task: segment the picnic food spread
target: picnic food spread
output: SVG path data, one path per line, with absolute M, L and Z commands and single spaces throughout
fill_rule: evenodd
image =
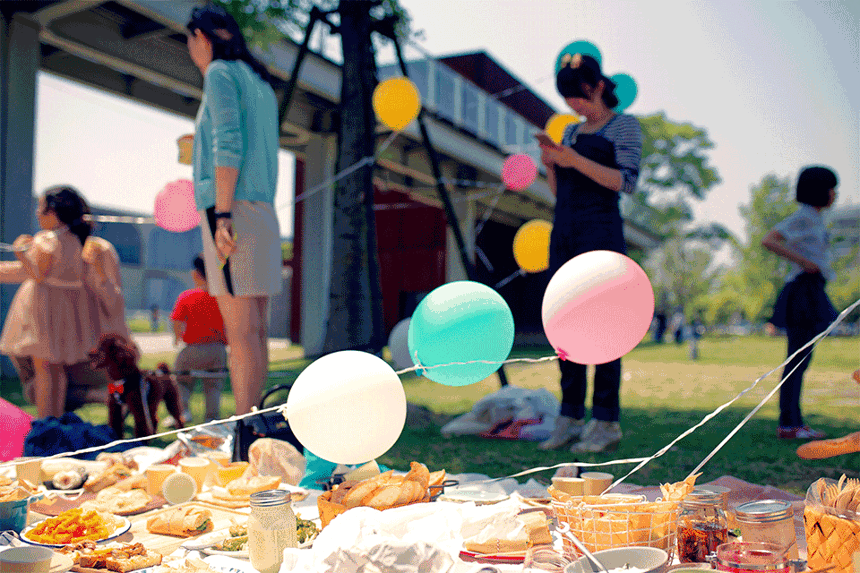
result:
M 52 477 L 55 486 L 83 486 L 84 493 L 53 493 L 46 482 L 46 498 L 32 505 L 49 511 L 53 500 L 63 500 L 52 507 L 58 512 L 21 531 L 21 538 L 29 544 L 49 546 L 73 559 L 72 570 L 81 573 L 145 571 L 149 573 L 200 573 L 216 570 L 187 551 L 200 551 L 204 559 L 230 557 L 254 564 L 248 529 L 253 494 L 281 489 L 292 505 L 308 496 L 308 491 L 282 483 L 282 476 L 258 475 L 253 464 L 234 464 L 235 473 L 217 473 L 214 463 L 206 485 L 187 502 L 162 507 L 164 499 L 146 492 L 152 486 L 145 472 L 139 471 L 132 460 L 116 454 L 101 459 L 103 467 L 87 468 L 88 477 L 74 469 L 57 471 Z M 663 549 L 674 561 L 702 561 L 721 541 L 737 541 L 736 531 L 716 536 L 706 526 L 714 520 L 700 520 L 694 490 L 697 474 L 679 482 L 661 485 L 657 500 L 637 494 L 570 495 L 549 485 L 546 505 L 528 503 L 530 498 L 498 495 L 493 499 L 502 506 L 520 505 L 508 527 L 498 520 L 481 535 L 464 536 L 459 557 L 464 560 L 494 563 L 521 563 L 528 550 L 546 548 L 571 561 L 582 554 L 565 532 L 573 533 L 590 551 L 643 545 Z M 313 551 L 317 536 L 335 520 L 357 508 L 406 511 L 405 515 L 425 515 L 424 505 L 436 499 L 448 477 L 445 470 L 430 471 L 425 464 L 413 460 L 407 472 L 381 471 L 374 461 L 341 474 L 342 482 L 308 500 L 319 513 L 306 520 L 295 514 L 295 530 L 299 551 Z M 853 573 L 852 555 L 860 550 L 860 480 L 843 478 L 839 480 L 819 479 L 810 486 L 803 513 L 810 569 L 833 567 L 832 573 Z M 43 488 L 0 474 L 0 503 L 34 498 Z M 491 510 L 492 506 L 474 502 L 469 496 L 462 496 L 467 508 Z M 448 494 L 447 507 L 459 506 L 455 489 Z M 78 474 L 81 483 L 75 484 L 74 476 L 63 472 Z M 775 542 L 785 536 L 772 531 Z M 699 540 L 699 530 L 711 535 Z M 172 554 L 184 549 L 183 559 Z M 701 515 L 720 515 L 710 509 Z M 768 530 L 766 519 L 759 526 Z M 728 531 L 720 521 L 721 532 Z

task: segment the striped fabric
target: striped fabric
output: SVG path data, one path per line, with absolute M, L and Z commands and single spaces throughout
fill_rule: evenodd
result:
M 633 116 L 625 114 L 618 114 L 593 135 L 600 135 L 614 144 L 616 162 L 622 175 L 623 181 L 620 192 L 630 194 L 635 191 L 639 174 L 642 144 L 642 132 L 638 119 Z M 576 137 L 580 124 L 567 126 L 561 144 L 572 147 L 576 141 Z

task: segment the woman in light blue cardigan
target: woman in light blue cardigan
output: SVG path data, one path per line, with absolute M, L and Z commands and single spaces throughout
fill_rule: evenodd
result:
M 267 315 L 270 296 L 281 292 L 281 262 L 280 233 L 274 207 L 278 166 L 279 132 L 277 103 L 267 70 L 250 53 L 236 21 L 220 6 L 209 5 L 193 9 L 187 28 L 188 47 L 191 58 L 204 76 L 203 98 L 197 115 L 193 154 L 194 191 L 196 204 L 201 213 L 205 264 L 210 293 L 215 296 L 224 319 L 230 354 L 230 369 L 237 414 L 248 413 L 259 401 L 267 380 L 268 360 L 268 334 Z

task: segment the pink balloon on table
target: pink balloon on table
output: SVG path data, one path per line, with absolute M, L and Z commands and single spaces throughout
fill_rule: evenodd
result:
M 653 318 L 655 302 L 653 289 L 646 274 L 639 265 L 627 256 L 611 251 L 591 251 L 575 257 L 563 265 L 552 277 L 545 292 L 542 304 L 542 321 L 547 338 L 561 359 L 583 364 L 602 364 L 619 358 L 634 348 L 646 334 Z
M 174 232 L 184 232 L 192 229 L 200 224 L 200 216 L 195 204 L 194 198 L 193 183 L 189 180 L 182 179 L 167 184 L 156 196 L 154 210 L 155 223 L 163 229 Z
M 0 397 L 0 432 L 5 437 L 0 442 L 0 461 L 7 461 L 23 455 L 26 435 L 30 432 L 33 417 L 21 409 Z
M 533 159 L 528 154 L 516 154 L 508 157 L 503 164 L 502 173 L 502 180 L 506 187 L 514 191 L 520 191 L 529 187 L 534 181 L 537 175 L 537 167 Z

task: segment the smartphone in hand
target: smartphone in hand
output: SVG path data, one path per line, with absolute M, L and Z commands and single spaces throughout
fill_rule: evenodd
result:
M 539 132 L 533 135 L 537 141 L 538 141 L 539 145 L 545 147 L 556 148 L 560 147 L 549 135 L 544 132 Z

